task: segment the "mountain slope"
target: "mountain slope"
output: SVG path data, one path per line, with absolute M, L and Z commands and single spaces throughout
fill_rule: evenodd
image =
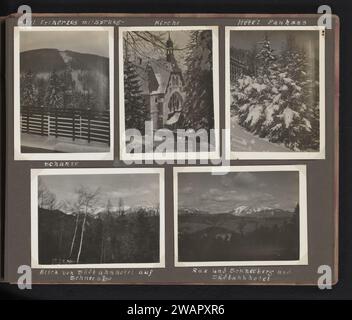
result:
M 36 49 L 20 53 L 20 69 L 21 75 L 30 71 L 35 75 L 36 79 L 41 78 L 47 81 L 54 70 L 59 75 L 70 68 L 72 77 L 75 83 L 77 90 L 82 93 L 89 91 L 89 95 L 94 101 L 94 109 L 99 110 L 104 110 L 108 108 L 109 104 L 109 59 L 101 56 L 90 54 L 76 52 L 67 50 L 65 51 L 60 51 L 57 49 Z

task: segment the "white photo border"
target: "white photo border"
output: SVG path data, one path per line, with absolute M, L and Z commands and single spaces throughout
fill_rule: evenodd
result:
M 315 159 L 325 159 L 326 155 L 326 143 L 325 139 L 326 135 L 325 112 L 325 26 L 282 26 L 278 27 L 272 26 L 250 26 L 246 27 L 242 26 L 226 26 L 225 29 L 225 126 L 226 130 L 225 137 L 225 157 L 229 160 L 261 160 L 290 159 L 294 160 Z M 265 152 L 255 151 L 251 152 L 243 151 L 236 152 L 231 150 L 231 118 L 230 109 L 231 105 L 230 82 L 230 37 L 231 31 L 249 31 L 247 32 L 264 31 L 262 30 L 273 31 L 315 31 L 319 32 L 319 135 L 319 151 L 315 152 Z
M 307 198 L 306 165 L 264 165 L 262 166 L 247 166 L 213 167 L 209 166 L 197 167 L 174 167 L 173 172 L 174 215 L 174 247 L 175 267 L 201 267 L 224 266 L 276 266 L 299 265 L 308 265 L 308 240 L 307 217 Z M 185 173 L 201 172 L 210 173 L 243 172 L 267 172 L 270 171 L 274 172 L 283 171 L 293 171 L 299 173 L 299 227 L 299 235 L 300 239 L 299 252 L 299 260 L 294 260 L 259 261 L 208 261 L 180 262 L 178 257 L 178 173 Z
M 92 26 L 16 26 L 14 28 L 14 102 L 14 160 L 70 160 L 114 160 L 114 49 L 114 27 Z M 39 31 L 60 31 L 64 32 L 77 31 L 96 31 L 107 32 L 109 44 L 109 95 L 110 117 L 110 147 L 108 152 L 56 153 L 21 153 L 21 133 L 20 110 L 20 32 L 37 32 Z
M 31 169 L 31 267 L 34 269 L 76 269 L 99 268 L 111 268 L 115 269 L 122 268 L 165 268 L 165 195 L 164 168 L 65 168 L 63 169 Z M 45 175 L 101 175 L 104 174 L 108 175 L 121 174 L 159 174 L 159 199 L 160 197 L 159 208 L 159 262 L 153 263 L 114 263 L 92 264 L 55 264 L 47 265 L 39 264 L 38 217 L 38 177 Z
M 220 118 L 219 95 L 219 26 L 171 26 L 132 26 L 130 27 L 119 27 L 119 41 L 119 113 L 119 126 L 120 148 L 120 160 L 128 161 L 149 160 L 183 160 L 220 159 Z M 126 147 L 125 125 L 124 88 L 124 66 L 123 61 L 124 57 L 123 46 L 123 33 L 129 31 L 190 31 L 192 30 L 207 30 L 212 31 L 212 49 L 213 77 L 213 100 L 214 118 L 215 150 L 208 152 L 190 152 L 142 153 L 126 153 Z

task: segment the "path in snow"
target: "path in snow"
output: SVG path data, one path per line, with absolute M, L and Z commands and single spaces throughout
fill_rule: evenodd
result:
M 55 152 L 76 153 L 105 152 L 109 152 L 110 148 L 107 144 L 97 142 L 93 141 L 89 143 L 87 140 L 79 139 L 73 140 L 69 138 L 61 137 L 56 138 L 52 136 L 44 136 L 22 133 L 21 136 L 21 146 L 25 152 L 35 152 L 27 150 L 43 149 L 41 152 Z
M 231 151 L 234 152 L 292 152 L 291 150 L 281 145 L 275 144 L 268 141 L 264 139 L 254 135 L 243 128 L 239 125 L 233 117 L 231 119 Z

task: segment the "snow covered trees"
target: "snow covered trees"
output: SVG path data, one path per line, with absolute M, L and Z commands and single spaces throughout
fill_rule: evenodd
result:
M 135 67 L 128 57 L 126 57 L 124 63 L 124 85 L 125 107 L 125 117 L 126 129 L 132 128 L 137 129 L 142 133 L 144 133 L 145 125 L 145 121 L 148 121 L 150 116 L 145 103 L 140 86 L 140 81 L 137 73 Z
M 27 72 L 21 75 L 21 101 L 22 105 L 27 106 L 32 106 L 35 104 L 36 100 L 36 91 L 34 81 L 34 74 L 30 71 Z
M 63 85 L 64 87 L 61 77 L 57 74 L 58 73 L 54 70 L 50 75 L 46 92 L 45 100 L 45 105 L 50 108 L 62 108 L 63 106 Z
M 274 52 L 269 39 L 265 37 L 256 56 L 256 73 L 252 75 L 244 75 L 232 83 L 232 109 L 237 118 L 240 125 L 250 132 L 277 144 L 282 144 L 294 151 L 304 151 L 317 150 L 319 146 L 319 115 L 318 84 L 314 70 L 314 61 L 308 60 L 306 53 L 298 47 L 293 38 L 289 37 L 285 48 L 280 52 Z
M 193 130 L 203 129 L 208 130 L 214 128 L 213 97 L 213 79 L 212 50 L 212 36 L 211 31 L 195 31 L 191 33 L 186 60 L 185 86 L 186 96 L 183 109 L 184 125 L 186 129 L 195 129 Z

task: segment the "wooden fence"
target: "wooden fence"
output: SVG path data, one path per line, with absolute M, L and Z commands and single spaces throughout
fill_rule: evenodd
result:
M 38 135 L 70 138 L 74 141 L 76 139 L 83 139 L 89 142 L 94 141 L 110 144 L 110 115 L 108 111 L 103 112 L 90 110 L 76 109 L 66 109 L 38 107 L 33 107 L 21 106 L 21 132 L 25 133 Z

